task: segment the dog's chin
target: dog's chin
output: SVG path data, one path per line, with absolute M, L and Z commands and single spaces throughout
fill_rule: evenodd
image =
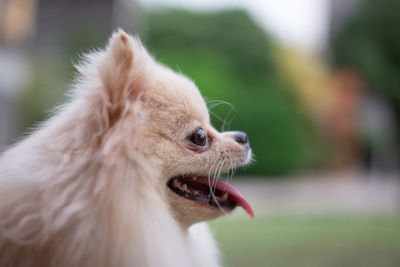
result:
M 210 220 L 222 215 L 230 212 L 238 206 L 242 207 L 252 218 L 253 216 L 253 212 L 251 206 L 237 188 L 230 184 L 222 180 L 206 176 L 190 174 L 170 178 L 167 183 L 169 200 L 173 211 L 176 218 L 182 225 L 187 226 L 197 222 Z

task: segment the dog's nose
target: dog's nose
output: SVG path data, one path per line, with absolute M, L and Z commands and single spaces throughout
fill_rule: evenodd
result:
M 247 135 L 243 132 L 238 132 L 234 134 L 234 137 L 235 141 L 239 143 L 240 144 L 246 145 L 248 144 L 248 140 Z

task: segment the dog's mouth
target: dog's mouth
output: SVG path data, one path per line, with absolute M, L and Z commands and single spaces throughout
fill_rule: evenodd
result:
M 238 189 L 229 183 L 218 179 L 205 176 L 189 175 L 185 175 L 183 176 L 177 176 L 170 179 L 167 184 L 172 191 L 182 197 L 194 201 L 207 204 L 213 207 L 231 210 L 237 206 L 242 207 L 252 218 L 254 215 L 253 211 L 249 203 Z

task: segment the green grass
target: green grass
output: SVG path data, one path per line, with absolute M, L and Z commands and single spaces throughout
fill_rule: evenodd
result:
M 333 218 L 321 217 L 282 217 L 277 216 L 271 217 L 261 216 L 253 219 L 233 217 L 214 221 L 211 225 L 221 248 L 223 261 L 227 267 L 243 267 L 257 266 L 278 267 L 282 266 L 311 267 L 379 267 L 400 266 L 400 218 L 384 219 L 380 218 L 368 219 L 357 218 L 349 219 L 337 217 Z

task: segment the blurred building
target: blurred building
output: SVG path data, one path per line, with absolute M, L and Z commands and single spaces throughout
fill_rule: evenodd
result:
M 350 16 L 359 3 L 363 1 L 364 0 L 329 0 L 329 22 L 330 26 L 329 27 L 330 35 L 334 34 L 347 20 Z
M 135 1 L 101 0 L 2 0 L 0 4 L 0 149 L 14 142 L 17 136 L 21 136 L 22 125 L 21 120 L 25 114 L 20 114 L 21 98 L 26 91 L 35 69 L 33 62 L 43 59 L 55 59 L 72 52 L 67 49 L 79 49 L 93 45 L 95 41 L 104 41 L 113 29 L 117 27 L 123 27 L 130 29 L 134 26 L 135 19 L 131 17 L 138 9 Z
M 30 77 L 30 63 L 26 52 L 24 46 L 30 39 L 33 33 L 37 2 L 34 0 L 10 0 L 0 2 L 0 149 L 13 142 L 21 129 L 19 111 L 19 99 L 24 90 L 26 89 L 27 81 Z
M 396 134 L 397 128 L 394 111 L 388 102 L 374 92 L 368 83 L 366 77 L 362 77 L 356 69 L 353 69 L 349 66 L 342 66 L 341 69 L 332 69 L 333 84 L 335 92 L 333 95 L 334 100 L 331 109 L 331 115 L 327 125 L 330 130 L 334 148 L 334 166 L 354 166 L 358 164 L 362 168 L 371 172 L 399 172 L 399 155 L 398 146 L 396 143 Z M 365 0 L 330 0 L 330 35 L 333 36 L 342 28 L 364 1 Z
M 397 127 L 394 113 L 390 104 L 374 92 L 366 80 L 361 76 L 357 70 L 344 66 L 339 69 L 331 68 L 327 62 L 330 56 L 329 47 L 325 47 L 325 57 L 320 58 L 316 52 L 306 52 L 294 49 L 281 49 L 280 58 L 282 70 L 295 89 L 298 98 L 314 121 L 323 139 L 329 148 L 329 153 L 323 154 L 328 167 L 335 170 L 352 169 L 359 169 L 371 172 L 399 172 L 399 152 L 396 143 L 396 135 Z M 333 35 L 344 25 L 363 0 L 330 0 L 329 34 Z

